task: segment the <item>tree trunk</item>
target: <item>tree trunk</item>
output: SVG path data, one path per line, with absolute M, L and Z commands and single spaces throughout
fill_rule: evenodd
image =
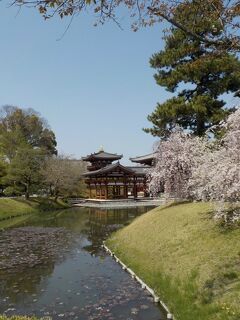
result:
M 54 191 L 52 187 L 52 185 L 50 185 L 49 188 L 50 197 L 53 197 L 54 195 Z
M 204 115 L 200 114 L 197 114 L 196 117 L 196 133 L 198 136 L 202 136 L 204 134 L 205 130 L 205 122 Z
M 25 189 L 25 199 L 28 200 L 30 196 L 29 195 L 29 184 L 26 184 Z

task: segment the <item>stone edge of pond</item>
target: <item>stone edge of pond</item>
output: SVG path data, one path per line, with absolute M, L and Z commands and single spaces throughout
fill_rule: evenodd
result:
M 133 279 L 134 279 L 141 285 L 142 289 L 146 289 L 153 298 L 153 301 L 160 304 L 166 312 L 167 314 L 167 319 L 172 320 L 176 320 L 172 314 L 170 313 L 169 309 L 165 303 L 160 299 L 160 297 L 155 294 L 154 290 L 147 285 L 144 281 L 135 274 L 133 270 L 128 267 L 118 258 L 114 252 L 113 252 L 106 246 L 105 241 L 103 241 L 102 248 L 112 257 L 114 258 L 117 263 L 121 265 L 122 269 L 130 274 Z
M 101 202 L 103 203 L 97 202 L 92 202 L 88 201 L 80 203 L 73 204 L 72 207 L 82 207 L 93 208 L 112 209 L 124 209 L 128 208 L 145 207 L 151 206 L 152 207 L 157 207 L 161 205 L 166 202 L 160 200 L 158 201 L 140 201 L 132 202 L 128 201 L 124 202 L 114 202 L 116 203 L 110 202 Z

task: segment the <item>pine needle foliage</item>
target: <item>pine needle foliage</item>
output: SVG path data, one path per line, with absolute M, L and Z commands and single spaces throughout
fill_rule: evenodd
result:
M 233 54 L 222 50 L 218 50 L 210 45 L 202 43 L 197 39 L 179 29 L 172 27 L 165 37 L 165 49 L 151 56 L 150 63 L 151 67 L 156 69 L 155 80 L 158 85 L 165 88 L 168 92 L 175 93 L 173 97 L 162 103 L 158 103 L 153 113 L 148 116 L 148 120 L 154 125 L 150 128 L 145 128 L 144 131 L 150 133 L 154 136 L 166 137 L 172 130 L 177 125 L 197 135 L 203 135 L 206 130 L 213 125 L 217 124 L 227 116 L 233 110 L 225 108 L 225 102 L 220 95 L 227 93 L 237 93 L 240 88 L 240 63 L 237 57 Z M 188 27 L 193 26 L 196 33 L 207 37 L 220 36 L 223 32 L 221 24 L 217 21 L 208 20 L 205 5 L 203 12 L 198 6 L 198 13 L 196 13 L 194 1 L 191 6 L 180 5 L 175 12 L 176 19 L 182 22 Z

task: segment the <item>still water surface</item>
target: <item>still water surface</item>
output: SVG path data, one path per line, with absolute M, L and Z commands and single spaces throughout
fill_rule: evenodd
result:
M 146 212 L 149 208 L 141 208 L 102 210 L 90 208 L 75 208 L 49 214 L 44 214 L 40 217 L 32 217 L 19 227 L 26 227 L 31 226 L 30 230 L 52 230 L 47 228 L 64 228 L 68 229 L 68 235 L 59 233 L 58 240 L 51 239 L 37 248 L 24 244 L 32 250 L 33 257 L 41 251 L 42 259 L 38 265 L 17 266 L 12 270 L 8 269 L 0 270 L 0 312 L 9 315 L 17 314 L 34 315 L 41 317 L 48 316 L 55 319 L 104 320 L 122 319 L 127 320 L 155 320 L 166 319 L 166 315 L 159 306 L 153 303 L 152 298 L 124 271 L 120 267 L 116 262 L 101 249 L 101 244 L 112 232 L 129 223 L 137 216 Z M 10 233 L 10 240 L 3 237 L 0 231 L 0 244 L 5 241 L 12 242 Z M 48 247 L 58 250 L 56 254 L 49 256 Z M 20 253 L 15 252 L 15 257 Z M 13 245 L 11 250 L 15 250 Z

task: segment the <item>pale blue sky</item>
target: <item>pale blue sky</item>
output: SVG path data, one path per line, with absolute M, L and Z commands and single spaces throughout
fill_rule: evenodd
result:
M 149 56 L 160 49 L 163 43 L 159 26 L 142 30 L 136 33 L 132 32 L 123 19 L 124 32 L 120 30 L 114 23 L 108 23 L 104 26 L 94 27 L 91 15 L 76 17 L 67 33 L 61 41 L 56 41 L 63 33 L 68 22 L 57 19 L 45 22 L 34 10 L 23 9 L 16 17 L 17 8 L 6 8 L 7 2 L 0 2 L 0 36 L 1 42 L 0 65 L 1 74 L 0 83 L 0 105 L 9 104 L 33 108 L 41 113 L 45 117 L 56 134 L 57 138 L 59 151 L 74 155 L 78 157 L 98 150 L 101 144 L 109 152 L 123 153 L 126 158 L 151 152 L 154 138 L 142 131 L 142 127 L 149 125 L 146 117 L 154 108 L 157 102 L 166 98 L 164 91 L 155 84 L 153 77 L 154 70 L 149 67 Z
M 157 101 L 163 101 L 169 96 L 163 89 L 156 85 L 153 78 L 154 70 L 149 67 L 149 59 L 152 54 L 160 50 L 163 46 L 162 35 L 160 25 L 133 33 L 127 25 L 127 17 L 121 21 L 125 31 L 120 30 L 114 23 L 108 23 L 104 26 L 94 27 L 91 15 L 76 17 L 67 33 L 60 42 L 56 40 L 64 33 L 68 21 L 57 19 L 45 21 L 33 10 L 24 9 L 16 16 L 17 8 L 7 8 L 7 2 L 3 0 L 0 4 L 0 38 L 1 42 L 0 63 L 1 76 L 0 81 L 0 105 L 10 104 L 22 107 L 32 107 L 45 117 L 56 134 L 59 151 L 79 157 L 98 150 L 101 144 L 109 152 L 123 153 L 126 158 L 151 152 L 155 139 L 142 131 L 142 127 L 150 125 L 146 119 L 147 115 L 153 111 Z

